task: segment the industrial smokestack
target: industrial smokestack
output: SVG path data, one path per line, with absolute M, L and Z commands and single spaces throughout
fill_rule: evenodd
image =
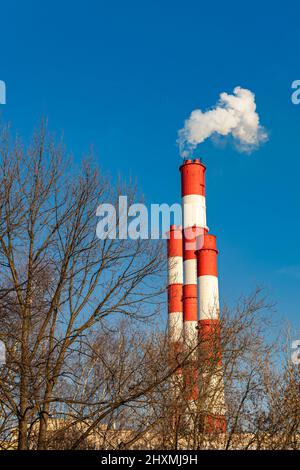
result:
M 205 167 L 198 158 L 194 160 L 186 160 L 180 168 L 181 175 L 183 221 L 183 277 L 184 281 L 183 288 L 183 310 L 184 342 L 185 352 L 189 354 L 189 364 L 185 369 L 184 373 L 185 379 L 186 395 L 190 416 L 192 420 L 197 408 L 197 401 L 199 393 L 198 372 L 198 317 L 197 294 L 197 257 L 196 252 L 197 246 L 197 242 L 206 230 L 205 177 Z
M 183 344 L 183 305 L 182 301 L 183 281 L 183 263 L 182 226 L 171 225 L 168 237 L 168 320 L 169 346 L 169 358 L 170 366 L 177 370 L 172 376 L 170 382 L 170 396 L 172 403 L 170 410 L 170 426 L 177 428 L 180 418 L 180 409 L 179 405 L 183 382 L 183 372 L 181 367 L 177 368 L 182 358 Z
M 184 161 L 180 168 L 181 176 L 183 219 L 183 229 L 171 225 L 168 243 L 169 280 L 168 284 L 169 340 L 172 357 L 183 349 L 188 355 L 188 361 L 184 369 L 185 394 L 188 401 L 188 412 L 192 417 L 197 413 L 198 399 L 202 399 L 200 408 L 204 411 L 204 425 L 207 432 L 226 432 L 224 381 L 223 378 L 219 307 L 216 237 L 208 234 L 206 221 L 205 178 L 206 168 L 199 159 Z M 204 372 L 199 376 L 199 358 Z M 181 370 L 176 378 L 182 380 Z M 174 388 L 176 402 L 177 384 Z M 175 384 L 180 383 L 175 377 Z
M 183 248 L 182 243 L 182 227 L 177 227 L 171 224 L 170 228 L 167 247 L 168 245 L 168 325 L 169 337 L 170 353 L 172 358 L 173 356 L 182 350 L 183 334 L 183 306 L 182 301 L 183 279 L 183 259 L 182 252 Z
M 184 332 L 184 338 L 186 346 L 193 349 L 196 348 L 198 341 L 198 333 L 197 329 L 198 321 L 197 292 L 197 257 L 196 252 L 197 246 L 197 242 L 205 230 L 207 232 L 206 219 L 205 186 L 205 167 L 198 158 L 194 160 L 186 160 L 180 168 L 181 174 L 182 199 L 183 217 L 183 277 L 184 281 L 183 290 L 183 310 Z
M 199 325 L 199 334 L 200 354 L 204 371 L 201 378 L 205 414 L 204 419 L 205 428 L 207 432 L 226 432 L 224 381 L 223 376 L 220 325 L 219 312 L 219 299 L 218 282 L 217 259 L 218 251 L 216 245 L 216 236 L 205 233 L 201 248 L 197 252 L 197 272 L 198 280 L 199 312 L 200 316 Z

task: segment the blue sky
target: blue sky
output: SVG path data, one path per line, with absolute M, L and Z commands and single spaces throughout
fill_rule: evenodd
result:
M 300 221 L 299 173 L 300 169 L 300 107 L 291 103 L 291 82 L 300 78 L 299 63 L 299 20 L 300 6 L 295 2 L 259 2 L 139 1 L 25 1 L 11 0 L 1 4 L 1 43 L 0 78 L 7 84 L 7 104 L 0 107 L 2 119 L 13 123 L 13 128 L 28 137 L 42 115 L 48 116 L 50 128 L 60 134 L 63 130 L 69 150 L 79 158 L 92 144 L 102 167 L 110 173 L 136 177 L 147 202 L 168 203 L 179 201 L 179 176 L 178 167 L 181 162 L 176 145 L 177 131 L 194 108 L 205 109 L 214 105 L 221 91 L 231 92 L 236 85 L 251 89 L 255 94 L 261 121 L 269 131 L 270 141 L 251 155 L 239 154 L 230 144 L 221 149 L 206 141 L 195 153 L 207 164 L 207 197 L 208 225 L 217 236 L 220 250 L 220 279 L 222 299 L 229 301 L 252 290 L 258 284 L 263 284 L 274 301 L 281 316 L 300 329 L 300 247 L 299 243 Z

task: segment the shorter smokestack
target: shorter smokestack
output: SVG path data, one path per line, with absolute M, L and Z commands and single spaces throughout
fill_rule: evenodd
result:
M 182 391 L 183 383 L 183 373 L 181 365 L 183 346 L 183 304 L 182 300 L 183 288 L 183 282 L 182 227 L 177 227 L 171 224 L 168 236 L 168 242 L 167 246 L 168 256 L 168 323 L 169 345 L 169 361 L 171 368 L 176 371 L 172 376 L 170 382 L 170 397 L 171 401 L 170 416 L 170 426 L 176 429 L 180 419 L 180 395 Z
M 177 227 L 171 224 L 168 239 L 168 324 L 170 349 L 171 355 L 178 353 L 182 350 L 183 334 L 183 306 L 182 301 L 183 279 L 183 267 L 182 244 L 182 227 Z
M 224 380 L 223 375 L 220 324 L 219 313 L 219 297 L 218 282 L 217 259 L 218 251 L 216 245 L 216 236 L 205 233 L 203 240 L 202 246 L 197 252 L 197 269 L 198 283 L 199 313 L 200 317 L 199 324 L 199 353 L 202 361 L 203 373 L 201 379 L 201 393 L 203 394 L 204 412 L 204 425 L 207 432 L 226 432 Z

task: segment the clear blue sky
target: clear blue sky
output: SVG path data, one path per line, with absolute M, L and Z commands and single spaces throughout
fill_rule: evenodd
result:
M 255 92 L 261 120 L 270 133 L 270 141 L 251 156 L 239 154 L 230 146 L 221 149 L 208 142 L 201 146 L 194 156 L 202 156 L 207 166 L 207 190 L 208 224 L 217 237 L 220 250 L 220 276 L 222 299 L 229 301 L 250 290 L 257 284 L 264 284 L 282 316 L 300 329 L 300 248 L 299 243 L 300 221 L 299 173 L 300 169 L 300 107 L 291 104 L 291 81 L 300 79 L 299 60 L 299 2 L 252 2 L 149 1 L 26 1 L 10 0 L 1 4 L 1 38 L 0 79 L 7 83 L 7 104 L 0 107 L 3 119 L 12 121 L 14 129 L 28 136 L 43 114 L 48 116 L 51 129 L 59 134 L 63 129 L 68 147 L 78 157 L 93 144 L 102 166 L 108 172 L 136 176 L 147 201 L 172 203 L 179 200 L 179 158 L 176 146 L 176 134 L 191 111 L 197 107 L 206 108 L 215 104 L 221 91 L 231 92 L 237 84 Z

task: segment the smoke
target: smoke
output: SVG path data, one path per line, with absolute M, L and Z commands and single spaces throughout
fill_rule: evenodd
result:
M 185 122 L 184 128 L 179 131 L 179 135 L 178 142 L 181 156 L 186 157 L 190 155 L 197 146 L 208 138 L 217 134 L 223 136 L 232 136 L 236 147 L 239 151 L 249 153 L 268 139 L 267 131 L 259 124 L 259 116 L 256 111 L 255 95 L 249 90 L 240 87 L 236 87 L 231 95 L 224 92 L 220 94 L 220 98 L 215 108 L 204 112 L 199 109 L 194 110 Z

